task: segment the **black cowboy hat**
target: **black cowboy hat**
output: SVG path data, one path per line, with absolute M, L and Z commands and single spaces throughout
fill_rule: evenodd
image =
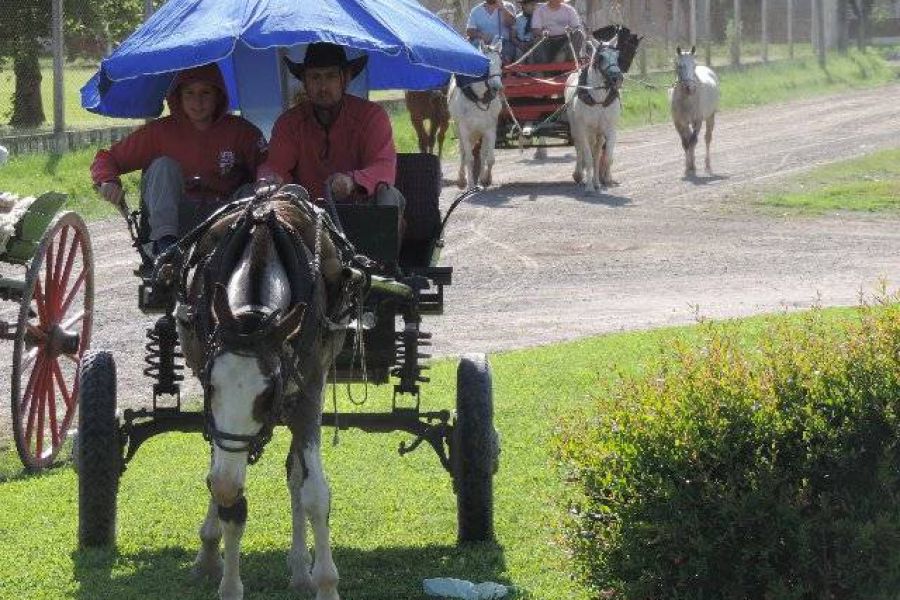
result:
M 298 79 L 302 80 L 306 67 L 315 68 L 337 66 L 351 71 L 351 79 L 356 77 L 365 68 L 368 58 L 366 54 L 352 60 L 348 60 L 344 49 L 341 45 L 323 42 L 319 42 L 308 45 L 306 52 L 304 63 L 292 62 L 288 57 L 283 57 L 289 71 Z

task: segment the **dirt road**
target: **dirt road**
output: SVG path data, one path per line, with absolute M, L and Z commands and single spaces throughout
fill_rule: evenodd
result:
M 900 85 L 724 114 L 719 117 L 713 145 L 714 178 L 683 179 L 683 157 L 676 134 L 669 123 L 620 134 L 613 170 L 620 186 L 590 197 L 570 180 L 575 155 L 571 148 L 550 149 L 547 160 L 533 160 L 533 152 L 500 151 L 495 169 L 496 186 L 457 211 L 449 222 L 443 262 L 454 267 L 454 283 L 447 291 L 445 316 L 429 318 L 424 328 L 434 332 L 435 354 L 449 355 L 472 351 L 495 351 L 537 345 L 601 333 L 691 322 L 697 312 L 708 317 L 730 317 L 807 306 L 818 300 L 825 305 L 853 305 L 861 289 L 872 290 L 882 276 L 895 286 L 900 280 L 900 219 L 895 215 L 839 214 L 817 218 L 775 215 L 755 210 L 744 201 L 747 191 L 777 184 L 779 179 L 823 164 L 900 144 Z M 119 392 L 124 401 L 146 402 L 148 384 L 141 374 L 145 328 L 150 321 L 136 310 L 136 280 L 131 274 L 135 260 L 122 222 L 113 220 L 92 225 L 98 280 L 94 347 L 112 349 L 119 366 Z M 8 368 L 12 344 L 0 345 L 0 422 L 8 422 Z M 455 195 L 455 188 L 446 188 L 443 200 L 445 208 Z M 456 164 L 447 164 L 444 175 L 454 179 Z M 10 318 L 9 305 L 0 306 L 0 318 Z M 7 437 L 10 427 L 3 425 L 0 437 Z

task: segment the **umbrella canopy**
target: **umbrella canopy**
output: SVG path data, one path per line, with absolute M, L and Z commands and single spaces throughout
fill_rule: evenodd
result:
M 224 74 L 233 110 L 237 109 L 268 133 L 275 118 L 287 105 L 289 87 L 280 56 L 286 55 L 301 61 L 306 45 L 315 42 L 331 42 L 347 47 L 350 58 L 362 52 L 369 54 L 368 68 L 351 84 L 356 93 L 373 89 L 427 89 L 441 86 L 453 72 L 477 77 L 488 70 L 488 60 L 445 23 L 414 0 L 169 0 L 102 62 L 99 70 L 82 89 L 82 105 L 89 111 L 115 117 L 149 118 L 160 115 L 165 97 L 177 70 L 216 62 Z

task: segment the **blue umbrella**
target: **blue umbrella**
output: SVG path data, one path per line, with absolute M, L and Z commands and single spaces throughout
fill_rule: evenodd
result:
M 349 58 L 364 52 L 370 56 L 366 69 L 351 85 L 358 94 L 373 89 L 428 89 L 442 85 L 452 73 L 476 76 L 486 73 L 489 61 L 454 30 L 414 0 L 170 0 L 102 62 L 99 70 L 81 90 L 83 107 L 92 112 L 115 117 L 148 118 L 158 116 L 176 71 L 213 62 L 219 65 L 226 80 L 233 109 L 238 110 L 268 133 L 275 118 L 288 104 L 288 80 L 282 68 L 281 55 L 301 60 L 307 44 L 320 41 L 340 44 L 350 49 Z

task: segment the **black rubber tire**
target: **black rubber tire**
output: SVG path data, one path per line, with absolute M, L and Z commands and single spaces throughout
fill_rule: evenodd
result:
M 80 547 L 110 547 L 115 544 L 116 528 L 117 495 L 123 460 L 118 419 L 116 415 L 116 369 L 112 354 L 107 351 L 88 351 L 82 359 L 80 370 L 80 410 L 78 442 L 79 542 Z
M 457 371 L 457 394 L 456 417 L 451 435 L 450 456 L 454 488 L 457 497 L 458 543 L 488 541 L 494 540 L 493 515 L 493 476 L 497 469 L 499 453 L 499 437 L 493 425 L 493 406 L 491 373 L 487 358 L 482 354 L 471 354 L 462 356 Z

